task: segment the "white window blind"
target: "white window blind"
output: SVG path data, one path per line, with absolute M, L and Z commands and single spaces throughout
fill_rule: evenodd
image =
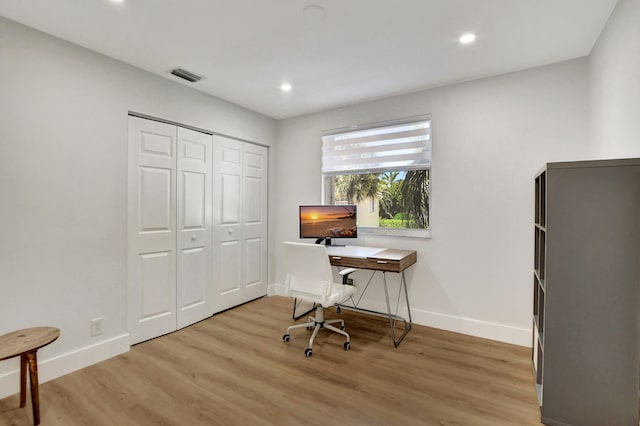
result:
M 322 172 L 326 175 L 353 174 L 361 172 L 372 173 L 397 170 L 414 170 L 431 168 L 431 121 L 427 119 L 419 121 L 325 135 L 322 138 Z

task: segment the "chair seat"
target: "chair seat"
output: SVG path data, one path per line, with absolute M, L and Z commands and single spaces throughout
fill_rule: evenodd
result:
M 345 285 L 336 283 L 332 283 L 329 295 L 324 300 L 323 306 L 328 307 L 343 301 L 355 293 L 356 287 L 349 285 Z M 318 295 L 295 289 L 290 289 L 290 296 L 308 302 L 319 304 Z

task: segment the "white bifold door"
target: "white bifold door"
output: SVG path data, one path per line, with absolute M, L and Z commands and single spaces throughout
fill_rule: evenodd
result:
M 130 116 L 129 121 L 128 253 L 129 325 L 132 344 L 165 334 L 208 317 L 213 314 L 212 259 L 212 163 L 213 143 L 211 135 L 160 122 Z
M 213 302 L 214 312 L 218 312 L 265 295 L 267 283 L 267 192 L 268 154 L 267 148 L 221 136 L 214 135 L 214 163 L 213 188 L 214 199 L 213 220 L 214 224 L 213 235 L 214 277 L 214 295 Z

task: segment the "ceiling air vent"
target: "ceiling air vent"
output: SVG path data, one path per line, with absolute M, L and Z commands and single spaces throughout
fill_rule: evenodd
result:
M 171 71 L 171 74 L 188 81 L 192 83 L 198 82 L 198 81 L 202 79 L 202 77 L 189 71 L 185 70 L 181 68 L 176 68 Z

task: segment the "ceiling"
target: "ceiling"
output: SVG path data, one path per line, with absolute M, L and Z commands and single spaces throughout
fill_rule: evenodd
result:
M 0 15 L 271 117 L 281 119 L 355 103 L 533 67 L 588 55 L 615 5 L 617 0 L 240 0 L 124 0 L 120 3 L 106 0 L 0 0 Z M 178 66 L 205 77 L 199 82 L 191 84 L 171 75 L 169 71 Z M 474 44 L 460 45 L 457 37 L 469 31 L 478 35 Z M 280 91 L 280 85 L 286 81 L 294 87 L 290 92 Z

